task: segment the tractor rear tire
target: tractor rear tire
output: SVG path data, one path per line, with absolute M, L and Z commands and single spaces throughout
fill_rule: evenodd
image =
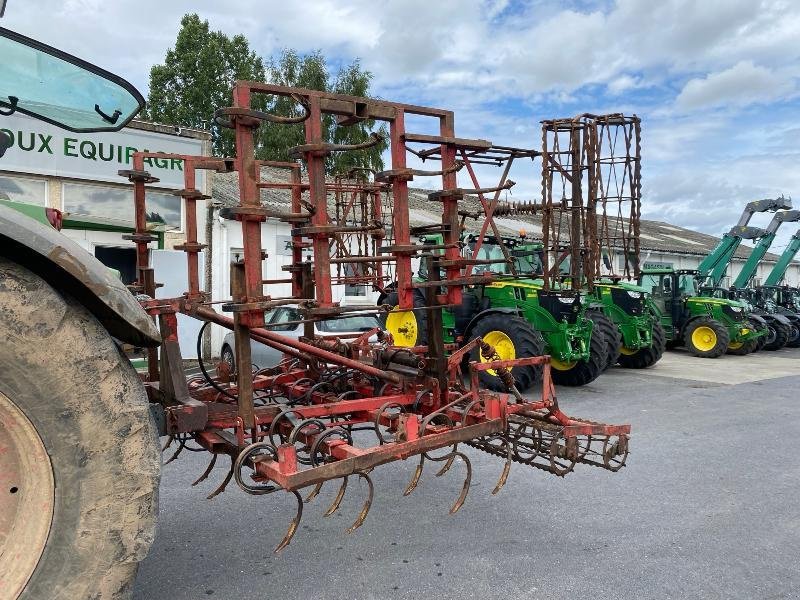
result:
M 767 324 L 769 331 L 768 335 L 766 337 L 767 340 L 763 347 L 763 350 L 772 351 L 780 350 L 786 346 L 790 335 L 790 331 L 788 327 L 774 319 L 768 319 Z
M 714 319 L 706 317 L 700 317 L 690 322 L 686 329 L 684 336 L 684 344 L 692 355 L 704 358 L 717 358 L 727 351 L 730 339 L 728 331 L 721 323 Z
M 790 322 L 791 328 L 787 342 L 786 347 L 795 348 L 800 347 L 800 316 L 796 314 L 783 314 Z
M 607 359 L 607 345 L 603 332 L 593 327 L 589 349 L 589 356 L 587 360 L 576 361 L 574 365 L 567 369 L 560 369 L 553 367 L 551 371 L 553 382 L 557 384 L 572 387 L 583 386 L 595 380 L 604 370 Z
M 500 313 L 491 313 L 480 319 L 470 333 L 469 340 L 481 337 L 488 343 L 492 343 L 492 334 L 499 338 L 505 337 L 513 346 L 513 356 L 505 356 L 501 348 L 496 349 L 502 358 L 519 358 L 539 356 L 544 355 L 544 342 L 540 333 L 533 329 L 529 322 L 523 318 L 516 315 Z M 523 392 L 542 379 L 542 367 L 531 365 L 529 366 L 515 366 L 511 370 L 517 389 Z M 491 390 L 503 392 L 508 391 L 505 385 L 498 376 L 485 371 L 479 371 L 478 377 L 480 384 Z M 488 361 L 488 357 L 481 357 L 480 350 L 477 346 L 470 352 L 470 361 L 480 362 Z
M 38 275 L 0 257 L 0 326 L 6 337 L 0 348 L 0 424 L 0 445 L 6 448 L 0 455 L 0 513 L 0 570 L 3 574 L 3 598 L 32 600 L 46 598 L 98 598 L 120 600 L 130 597 L 139 562 L 145 557 L 154 538 L 161 459 L 157 436 L 144 387 L 134 369 L 98 320 L 77 301 L 56 291 Z
M 593 333 L 598 330 L 602 332 L 606 341 L 607 358 L 606 363 L 603 369 L 605 371 L 617 363 L 621 355 L 621 350 L 623 343 L 622 336 L 618 326 L 600 310 L 596 309 L 591 309 L 586 312 L 587 317 L 593 321 Z
M 622 367 L 629 368 L 640 369 L 647 368 L 657 363 L 662 357 L 666 349 L 666 334 L 662 325 L 659 321 L 655 321 L 653 326 L 652 335 L 652 342 L 650 347 L 642 348 L 633 354 L 627 355 L 621 354 L 619 358 L 619 363 Z

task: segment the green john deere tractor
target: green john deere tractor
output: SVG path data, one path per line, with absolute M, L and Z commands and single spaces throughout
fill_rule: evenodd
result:
M 686 347 L 695 357 L 716 358 L 727 352 L 729 348 L 737 348 L 749 343 L 764 333 L 754 330 L 748 316 L 746 304 L 735 300 L 698 295 L 697 270 L 676 270 L 666 268 L 662 269 L 644 269 L 640 275 L 639 285 L 650 292 L 649 306 L 660 318 L 669 345 Z
M 626 368 L 647 368 L 659 361 L 666 347 L 666 337 L 659 319 L 646 307 L 647 291 L 635 284 L 611 279 L 602 279 L 590 289 L 583 289 L 582 294 L 586 317 L 594 321 L 595 329 L 601 329 L 607 343 L 607 354 L 606 369 L 617 363 Z M 542 243 L 523 240 L 506 240 L 507 244 L 516 242 L 513 254 L 539 257 L 536 261 L 516 262 L 518 274 L 541 275 L 541 263 Z M 560 268 L 565 274 L 569 272 L 569 256 L 561 262 Z
M 581 386 L 593 381 L 601 374 L 607 361 L 607 345 L 603 334 L 585 314 L 580 292 L 561 290 L 544 291 L 540 278 L 506 275 L 506 261 L 501 246 L 487 239 L 488 243 L 479 249 L 477 271 L 489 269 L 496 274 L 494 282 L 465 289 L 461 306 L 443 312 L 445 341 L 463 344 L 479 336 L 494 347 L 501 359 L 547 354 L 551 356 L 552 375 L 555 383 L 570 386 Z M 386 316 L 385 327 L 392 333 L 396 346 L 423 345 L 427 343 L 425 300 L 422 290 L 415 290 L 414 305 L 420 309 L 411 311 L 392 311 Z M 520 390 L 525 389 L 540 377 L 535 367 L 515 367 L 512 371 Z M 505 387 L 493 371 L 480 372 L 481 383 L 491 389 L 505 391 Z M 512 240 L 509 247 L 513 259 L 519 267 L 539 259 L 536 255 L 516 250 Z M 379 304 L 398 305 L 396 292 L 390 290 L 378 300 Z M 485 361 L 490 360 L 474 349 L 471 359 Z M 423 265 L 417 274 L 421 280 L 428 279 L 427 269 Z M 427 236 L 425 243 L 442 243 L 436 236 Z M 536 273 L 534 265 L 518 270 L 523 273 Z M 476 240 L 465 241 L 466 248 L 474 249 Z

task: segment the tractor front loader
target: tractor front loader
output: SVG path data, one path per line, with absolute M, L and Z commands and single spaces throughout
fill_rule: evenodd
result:
M 494 495 L 506 484 L 513 461 L 561 477 L 583 464 L 617 472 L 627 460 L 630 428 L 570 417 L 559 408 L 546 356 L 502 358 L 487 336 L 478 336 L 448 356 L 440 317 L 447 307 L 460 306 L 466 286 L 493 283 L 490 275 L 465 276 L 459 252 L 455 154 L 491 146 L 489 142 L 456 138 L 452 111 L 240 80 L 232 91 L 233 105 L 216 110 L 215 124 L 234 130 L 236 156 L 229 159 L 137 152 L 121 176 L 133 184 L 137 281 L 128 291 L 96 260 L 54 230 L 7 207 L 0 207 L 0 318 L 6 337 L 0 349 L 4 368 L 0 383 L 0 568 L 3 599 L 83 598 L 128 599 L 137 567 L 153 540 L 160 466 L 157 435 L 166 436 L 170 464 L 187 451 L 207 453 L 209 464 L 193 485 L 214 477 L 216 463 L 224 462 L 223 477 L 207 498 L 218 496 L 233 482 L 243 494 L 292 500 L 297 512 L 275 551 L 286 547 L 299 529 L 304 507 L 326 483 L 339 489 L 326 515 L 339 509 L 353 478 L 366 484 L 363 506 L 348 532 L 361 528 L 373 503 L 378 466 L 411 458 L 418 464 L 405 495 L 419 486 L 425 465 L 443 463 L 440 476 L 458 464 L 465 476 L 449 512 L 455 513 L 465 502 L 473 473 L 465 445 L 497 456 L 500 474 Z M 21 111 L 79 131 L 108 130 L 124 125 L 142 106 L 141 96 L 118 78 L 42 44 L 0 30 L 3 60 L 42 66 L 46 74 L 16 70 L 29 81 L 0 80 L 2 113 Z M 380 142 L 376 137 L 355 145 L 330 144 L 322 138 L 323 119 L 332 117 L 342 127 L 372 119 L 389 123 L 391 166 L 381 175 L 392 196 L 391 224 L 372 221 L 358 225 L 330 210 L 324 160 L 332 152 L 355 152 Z M 413 311 L 416 290 L 424 291 L 429 327 L 427 346 L 399 347 L 378 329 L 349 338 L 315 336 L 313 323 L 379 309 L 339 305 L 332 289 L 348 282 L 333 275 L 338 264 L 368 264 L 376 286 L 382 284 L 378 262 L 396 274 L 399 309 Z M 152 237 L 147 227 L 147 186 L 157 181 L 144 167 L 152 156 L 182 161 L 185 186 L 176 193 L 185 201 L 187 291 L 173 298 L 155 298 L 158 276 L 149 263 Z M 194 180 L 198 169 L 237 172 L 241 200 L 222 215 L 242 228 L 243 257 L 230 265 L 231 298 L 213 298 L 199 287 L 197 203 L 206 200 Z M 177 334 L 179 313 L 209 324 L 234 330 L 237 365 L 250 365 L 251 339 L 270 346 L 285 355 L 279 366 L 254 371 L 220 364 L 215 375 L 199 357 L 202 376 L 186 378 Z M 429 282 L 414 282 L 410 260 L 433 249 L 411 243 L 407 182 L 424 175 L 441 177 L 441 189 L 432 201 L 440 202 L 445 251 Z M 254 152 L 254 133 L 263 122 L 305 125 L 305 141 L 290 152 L 305 165 L 306 180 L 297 161 L 287 161 L 288 182 L 266 179 Z M 292 288 L 289 296 L 269 293 L 286 281 L 263 279 L 262 223 L 269 217 L 291 224 L 293 262 L 285 267 Z M 308 336 L 297 339 L 266 328 L 265 311 L 287 304 L 299 305 Z M 441 171 L 421 174 L 405 165 L 408 143 L 435 147 L 442 155 Z M 379 249 L 366 255 L 336 250 L 343 233 L 374 236 Z M 513 369 L 541 369 L 541 394 L 528 398 L 516 387 Z M 148 372 L 138 374 L 120 351 L 116 339 L 149 349 Z M 294 118 L 258 111 L 264 98 L 282 97 L 297 104 Z M 289 189 L 292 201 L 289 211 L 260 203 L 260 189 Z M 406 115 L 438 124 L 438 135 L 416 134 L 405 130 Z M 494 371 L 507 388 L 499 393 L 482 390 L 477 380 L 483 371 Z M 469 362 L 466 382 L 458 375 L 464 354 L 483 357 Z M 266 523 L 258 536 L 262 541 L 276 534 L 274 523 Z M 75 83 L 93 76 L 100 79 L 68 95 Z M 21 92 L 42 89 L 32 104 Z M 313 249 L 314 262 L 302 260 L 305 248 Z

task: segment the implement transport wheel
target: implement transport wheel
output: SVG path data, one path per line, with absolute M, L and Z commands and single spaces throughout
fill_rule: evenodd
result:
M 502 360 L 544 355 L 544 343 L 540 334 L 523 318 L 510 314 L 492 313 L 479 320 L 469 336 L 470 340 L 480 337 L 493 347 Z M 536 366 L 518 366 L 512 368 L 511 372 L 514 377 L 516 386 L 519 391 L 525 391 L 541 378 L 542 367 Z M 478 377 L 482 386 L 494 391 L 508 391 L 494 370 L 479 371 Z M 470 361 L 489 362 L 492 358 L 483 356 L 477 347 L 470 352 Z
M 652 342 L 650 347 L 643 348 L 631 353 L 627 353 L 623 351 L 619 358 L 619 365 L 625 368 L 629 368 L 640 369 L 650 367 L 659 361 L 662 357 L 666 349 L 666 335 L 663 326 L 659 321 L 655 321 L 652 330 Z
M 0 597 L 4 599 L 97 598 L 118 600 L 130 597 L 138 564 L 145 556 L 153 540 L 157 510 L 160 455 L 156 430 L 150 415 L 146 394 L 139 377 L 101 324 L 80 303 L 57 292 L 40 277 L 0 257 L 0 327 L 6 337 L 0 347 L 0 476 Z
M 623 346 L 623 341 L 621 333 L 617 325 L 601 311 L 597 309 L 591 309 L 586 312 L 586 316 L 594 322 L 593 332 L 601 330 L 606 341 L 607 359 L 603 371 L 616 364 L 620 357 Z
M 685 345 L 691 354 L 698 357 L 709 358 L 717 358 L 726 352 L 729 344 L 729 334 L 726 328 L 720 323 L 714 319 L 706 317 L 702 317 L 696 319 L 689 323 L 684 334 L 684 341 Z
M 593 327 L 591 335 L 589 348 L 590 352 L 587 360 L 564 362 L 555 360 L 551 361 L 552 368 L 551 372 L 554 383 L 561 385 L 573 387 L 582 386 L 594 381 L 603 371 L 607 360 L 607 344 L 603 332 L 596 327 Z
M 776 351 L 781 349 L 786 346 L 789 339 L 790 333 L 789 328 L 782 323 L 774 319 L 767 319 L 768 332 L 763 349 L 769 351 Z

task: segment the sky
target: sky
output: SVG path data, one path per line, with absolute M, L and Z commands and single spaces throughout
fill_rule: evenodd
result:
M 541 142 L 540 120 L 573 116 L 584 112 L 637 114 L 642 120 L 642 216 L 718 235 L 732 227 L 747 201 L 781 195 L 800 197 L 800 124 L 795 117 L 800 105 L 800 2 L 789 0 L 563 0 L 307 0 L 303 2 L 273 2 L 265 0 L 137 0 L 10 0 L 1 25 L 63 49 L 126 77 L 146 95 L 149 70 L 173 44 L 183 14 L 196 11 L 213 29 L 247 36 L 254 50 L 267 58 L 290 46 L 302 53 L 318 49 L 336 66 L 357 59 L 374 74 L 373 95 L 388 99 L 456 110 L 456 135 L 490 140 L 497 144 L 539 149 Z M 540 193 L 541 171 L 529 163 L 510 174 L 516 183 L 509 200 L 536 198 Z M 797 226 L 786 223 L 772 249 L 780 251 Z M 478 172 L 485 186 L 500 173 L 484 170 Z M 750 224 L 765 227 L 771 215 L 757 215 Z

